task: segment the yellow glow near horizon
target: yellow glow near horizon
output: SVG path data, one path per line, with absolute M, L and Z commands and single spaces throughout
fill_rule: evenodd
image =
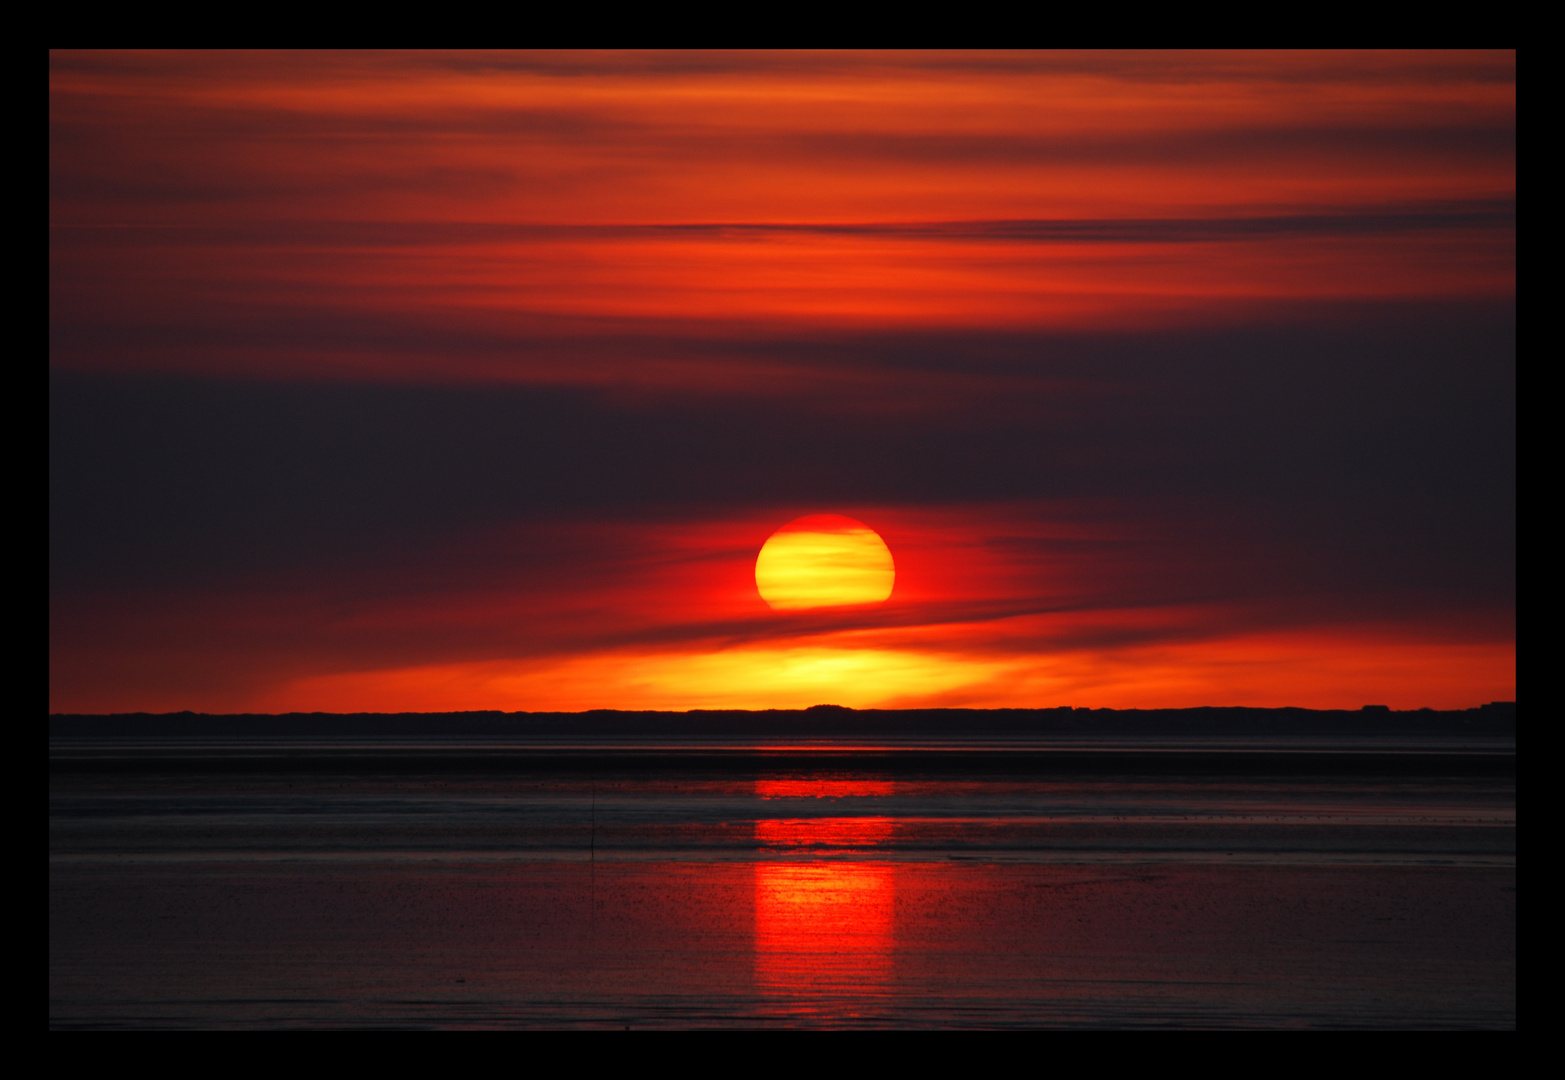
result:
M 483 709 L 569 711 L 604 707 L 661 710 L 799 708 L 827 702 L 856 708 L 893 707 L 936 700 L 967 687 L 988 685 L 1009 675 L 1016 663 L 960 657 L 932 651 L 855 647 L 849 640 L 790 647 L 749 647 L 701 653 L 654 653 L 619 652 L 530 661 L 501 660 L 421 666 L 387 671 L 346 672 L 301 679 L 267 700 L 268 711 L 348 710 L 319 703 L 367 702 L 370 711 Z M 312 703 L 308 710 L 293 707 L 300 702 Z
M 839 515 L 814 515 L 800 518 L 778 529 L 763 545 L 756 560 L 755 577 L 759 593 L 774 610 L 793 610 L 883 602 L 892 592 L 896 572 L 891 554 L 881 537 L 862 523 Z
M 1396 708 L 1413 708 L 1426 701 L 1440 708 L 1459 708 L 1473 700 L 1512 700 L 1515 692 L 1515 649 L 1510 643 L 1437 644 L 1352 634 L 1243 634 L 1207 640 L 1066 650 L 1048 656 L 960 647 L 963 626 L 943 626 L 938 649 L 914 631 L 814 635 L 799 641 L 686 652 L 602 651 L 563 656 L 441 663 L 382 670 L 353 670 L 304 676 L 244 702 L 247 711 L 266 712 L 650 709 L 654 710 L 803 708 L 824 702 L 858 708 L 1030 708 L 1062 703 L 1123 708 L 1188 707 L 1211 704 L 1274 707 L 1300 700 L 1309 708 L 1341 709 L 1378 696 Z M 1049 618 L 1037 617 L 1018 623 L 1018 630 L 1045 636 Z M 152 702 L 161 712 L 189 702 Z

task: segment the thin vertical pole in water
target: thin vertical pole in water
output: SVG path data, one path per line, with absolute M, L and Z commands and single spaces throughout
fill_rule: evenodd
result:
M 596 916 L 595 871 L 595 800 L 596 783 L 594 775 L 591 784 L 589 851 L 589 920 L 591 937 L 595 938 Z

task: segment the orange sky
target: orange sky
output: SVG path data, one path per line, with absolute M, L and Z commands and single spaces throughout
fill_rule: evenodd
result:
M 57 344 L 53 362 L 288 376 L 702 382 L 714 374 L 613 352 L 585 364 L 535 348 L 539 331 L 562 319 L 688 325 L 723 334 L 849 327 L 1092 327 L 1220 321 L 1297 302 L 1513 295 L 1515 57 L 1509 54 L 907 55 L 734 56 L 180 55 L 54 54 L 51 78 L 53 303 L 114 312 L 148 339 L 114 354 Z M 291 324 L 339 323 L 337 341 L 276 343 Z M 354 333 L 354 324 L 387 317 L 407 331 L 399 344 Z M 500 348 L 438 349 L 451 324 Z M 216 347 L 203 329 L 217 319 L 252 330 Z
M 52 53 L 50 73 L 51 711 L 516 709 L 856 706 L 1465 705 L 1514 696 L 1515 53 Z M 843 512 L 881 531 L 897 562 L 897 588 L 883 608 L 839 616 L 774 613 L 756 595 L 750 568 L 763 540 L 793 516 Z M 205 401 L 273 413 L 248 444 Z M 514 449 L 509 431 L 553 421 L 565 434 Z
M 419 552 L 318 580 L 251 582 L 243 589 L 103 598 L 55 608 L 56 630 L 73 642 L 51 655 L 56 679 L 75 693 L 55 708 L 102 712 L 128 698 L 147 711 L 371 711 L 796 708 L 827 702 L 858 707 L 1179 707 L 1209 704 L 1341 708 L 1372 701 L 1400 708 L 1454 707 L 1514 697 L 1516 653 L 1505 611 L 1434 612 L 1334 596 L 1301 597 L 1298 582 L 1265 582 L 1277 552 L 1199 551 L 1200 536 L 1179 536 L 1177 521 L 1148 536 L 1145 525 L 1083 520 L 1079 508 L 1054 508 L 1059 519 L 1038 518 L 1038 507 L 1009 505 L 938 510 L 872 507 L 857 512 L 885 534 L 898 564 L 894 596 L 881 606 L 774 612 L 756 591 L 752 566 L 774 520 L 602 523 L 504 531 L 452 549 Z

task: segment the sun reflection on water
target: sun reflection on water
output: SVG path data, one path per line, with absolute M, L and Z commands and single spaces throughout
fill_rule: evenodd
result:
M 846 861 L 829 856 L 871 851 L 892 837 L 894 820 L 884 815 L 761 818 L 756 825 L 757 844 L 779 859 L 755 865 L 755 957 L 757 984 L 764 994 L 820 1001 L 842 995 L 873 995 L 889 982 L 893 961 L 895 906 L 895 865 L 878 861 Z M 833 799 L 869 798 L 893 794 L 893 784 L 887 781 L 824 779 L 782 779 L 757 782 L 757 794 L 764 799 Z

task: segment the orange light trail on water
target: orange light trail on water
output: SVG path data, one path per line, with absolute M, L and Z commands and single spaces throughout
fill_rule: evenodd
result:
M 763 992 L 794 994 L 809 991 L 819 994 L 847 990 L 861 991 L 884 983 L 891 975 L 894 957 L 896 867 L 862 862 L 794 863 L 772 862 L 755 865 L 755 962 L 757 979 Z
M 755 958 L 757 978 L 763 992 L 792 995 L 878 987 L 888 979 L 894 958 L 896 911 L 896 868 L 895 864 L 844 860 L 839 856 L 868 854 L 892 838 L 896 821 L 888 816 L 863 814 L 798 818 L 760 817 L 756 823 L 756 843 L 775 857 L 755 866 Z M 886 797 L 896 792 L 892 780 L 810 778 L 757 780 L 756 793 L 762 800 L 835 800 Z

